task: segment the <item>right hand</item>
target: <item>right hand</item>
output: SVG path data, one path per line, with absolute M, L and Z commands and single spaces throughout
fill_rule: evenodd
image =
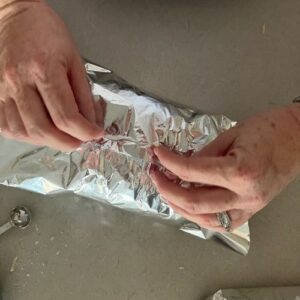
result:
M 231 219 L 231 229 L 237 228 L 246 222 L 256 213 L 263 208 L 289 184 L 300 172 L 300 104 L 294 104 L 289 106 L 271 110 L 248 119 L 234 127 L 224 132 L 200 151 L 191 156 L 182 156 L 163 147 L 153 149 L 154 153 L 164 167 L 184 181 L 197 184 L 191 184 L 189 188 L 182 187 L 157 170 L 152 169 L 151 177 L 158 191 L 173 210 L 185 218 L 205 228 L 221 232 L 225 231 L 215 214 L 227 211 Z M 206 184 L 200 187 L 199 184 Z
M 46 145 L 56 149 L 69 151 L 76 148 L 85 141 L 101 138 L 103 134 L 102 123 L 99 119 L 101 114 L 96 114 L 95 105 L 80 56 L 76 49 L 68 31 L 61 20 L 51 8 L 41 1 L 0 0 L 0 122 L 1 134 L 6 137 L 38 145 Z

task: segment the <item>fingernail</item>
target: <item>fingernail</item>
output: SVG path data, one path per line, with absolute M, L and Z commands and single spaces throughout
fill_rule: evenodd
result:
M 158 147 L 152 146 L 151 148 L 154 154 L 155 154 L 155 152 Z
M 166 146 L 167 145 L 161 145 L 158 147 L 153 148 L 153 151 L 158 158 L 160 156 L 158 155 L 166 154 L 172 152 L 173 152 L 174 148 L 172 146 L 171 148 Z

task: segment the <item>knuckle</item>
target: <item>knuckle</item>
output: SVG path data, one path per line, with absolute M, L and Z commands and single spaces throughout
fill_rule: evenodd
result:
M 27 130 L 29 137 L 35 139 L 39 140 L 45 137 L 49 131 L 50 129 L 50 124 L 41 124 L 38 122 L 33 122 L 30 127 L 27 128 Z
M 6 134 L 8 138 L 14 139 L 17 140 L 22 140 L 26 138 L 26 134 L 25 131 L 22 131 L 6 130 Z
M 15 78 L 18 73 L 18 70 L 17 65 L 16 65 L 12 63 L 8 63 L 10 64 L 5 64 L 2 68 L 2 72 L 4 80 L 5 79 L 11 79 Z
M 31 128 L 33 127 L 26 129 L 28 130 L 28 134 L 31 139 L 36 139 L 38 140 L 43 137 L 43 134 L 41 129 L 39 128 Z
M 14 96 L 21 97 L 23 94 L 23 85 L 21 77 L 17 66 L 11 64 L 3 67 L 3 79 L 6 84 L 6 89 L 10 96 Z
M 42 81 L 47 81 L 48 75 L 48 69 L 49 59 L 48 59 L 46 54 L 44 53 L 38 53 L 31 59 L 30 63 L 30 67 L 32 70 L 33 74 L 37 77 Z

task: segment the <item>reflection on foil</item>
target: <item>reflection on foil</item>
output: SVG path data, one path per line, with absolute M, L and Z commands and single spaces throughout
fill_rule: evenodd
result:
M 181 153 L 189 152 L 191 154 L 200 150 L 221 132 L 234 126 L 234 122 L 223 116 L 217 116 L 200 113 L 190 109 L 176 107 L 156 100 L 131 87 L 123 80 L 117 77 L 110 71 L 87 62 L 86 69 L 89 78 L 96 103 L 105 109 L 104 126 L 106 135 L 103 140 L 86 143 L 79 150 L 69 153 L 62 153 L 45 147 L 35 148 L 15 142 L 5 140 L 1 141 L 0 183 L 7 185 L 45 194 L 50 194 L 68 191 L 93 199 L 106 202 L 121 208 L 154 215 L 172 220 L 183 231 L 204 239 L 216 237 L 237 251 L 245 255 L 249 249 L 250 241 L 248 223 L 230 233 L 222 234 L 202 229 L 197 225 L 182 218 L 164 203 L 158 194 L 149 177 L 149 171 L 151 164 L 151 153 L 147 150 L 150 146 L 163 144 Z

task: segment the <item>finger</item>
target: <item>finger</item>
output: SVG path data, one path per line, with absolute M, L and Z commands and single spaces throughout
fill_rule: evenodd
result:
M 161 172 L 155 171 L 151 173 L 151 177 L 158 191 L 165 200 L 169 203 L 175 205 L 192 214 L 199 214 L 216 213 L 222 211 L 226 211 L 237 207 L 239 205 L 237 203 L 238 199 L 236 195 L 232 192 L 228 190 L 222 188 L 212 187 L 205 187 L 188 189 L 184 188 L 173 182 L 169 181 Z
M 37 91 L 30 87 L 23 87 L 22 92 L 17 100 L 17 106 L 19 110 L 31 143 L 39 145 L 46 145 L 51 147 L 57 149 L 64 151 L 69 151 L 74 149 L 80 146 L 81 143 L 82 142 L 57 129 L 53 124 L 47 113 L 46 109 L 41 98 Z
M 98 99 L 95 103 L 96 120 L 96 124 L 102 128 L 104 127 L 104 120 L 106 109 L 106 105 L 105 101 L 101 98 L 102 99 Z
M 199 225 L 200 227 L 215 231 L 222 233 L 226 233 L 227 231 L 219 222 L 217 216 L 217 214 L 208 214 L 196 215 L 190 214 L 181 208 L 176 206 L 172 204 L 168 204 L 173 210 L 184 218 Z M 231 231 L 237 229 L 248 221 L 252 215 L 252 214 L 244 212 L 240 210 L 232 210 L 226 213 L 230 214 L 229 215 L 231 219 L 231 225 L 230 227 Z
M 222 133 L 211 142 L 208 144 L 201 150 L 195 155 L 198 157 L 203 157 L 207 156 L 211 157 L 216 156 L 222 156 L 226 155 L 228 151 L 233 144 L 237 135 L 237 132 L 235 127 L 229 130 Z
M 181 208 L 171 203 L 169 203 L 169 205 L 173 210 L 184 218 L 193 222 L 197 224 L 201 227 L 203 228 L 215 230 L 217 228 L 223 231 L 225 231 L 225 229 L 220 224 L 217 219 L 216 214 L 201 214 L 197 215 L 188 213 L 188 212 Z
M 185 181 L 205 184 L 219 186 L 227 188 L 231 188 L 230 178 L 229 178 L 232 171 L 235 167 L 235 158 L 232 156 L 210 157 L 196 157 L 198 156 L 187 157 L 177 154 L 169 150 L 164 147 L 154 148 L 154 152 L 158 158 L 161 164 L 180 178 Z
M 16 105 L 13 99 L 7 99 L 3 108 L 4 108 L 5 120 L 7 126 L 6 127 L 6 137 L 16 139 L 22 141 L 26 141 L 27 139 L 27 134 L 22 120 L 19 113 Z
M 92 123 L 96 124 L 96 118 L 94 102 L 91 92 L 90 86 L 88 82 L 86 72 L 80 57 L 77 54 L 71 66 L 70 75 L 69 73 L 70 84 L 73 91 L 74 97 L 78 106 L 80 113 L 88 120 Z
M 79 111 L 65 71 L 62 67 L 58 67 L 54 75 L 49 76 L 46 80 L 37 79 L 37 86 L 40 94 L 56 127 L 62 131 L 82 141 L 87 141 L 100 138 L 103 134 L 102 129 L 88 121 Z
M 234 230 L 238 228 L 250 220 L 250 219 L 254 214 L 254 212 L 245 210 L 232 210 L 228 212 L 230 217 L 231 217 L 231 229 Z
M 3 136 L 8 137 L 9 129 L 8 124 L 6 119 L 5 108 L 5 103 L 1 101 L 0 102 L 0 126 L 1 132 L 0 132 Z

